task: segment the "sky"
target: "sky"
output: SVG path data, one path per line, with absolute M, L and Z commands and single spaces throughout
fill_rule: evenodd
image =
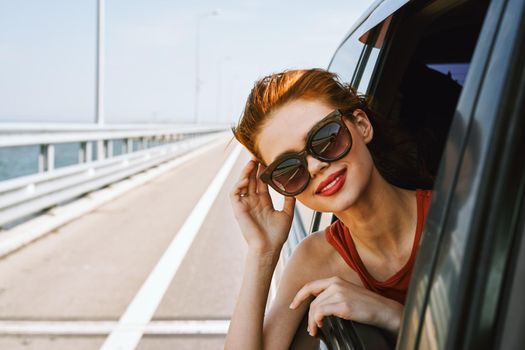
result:
M 328 0 L 324 2 L 309 0 L 229 0 L 225 1 L 139 0 L 105 0 L 105 37 L 104 114 L 106 123 L 235 123 L 239 118 L 246 99 L 255 81 L 267 75 L 287 69 L 327 67 L 331 57 L 355 21 L 371 4 L 373 0 Z M 0 0 L 0 122 L 50 122 L 95 123 L 96 0 Z M 195 108 L 196 65 L 199 61 L 200 88 L 197 115 Z M 197 27 L 199 35 L 199 53 L 197 57 Z

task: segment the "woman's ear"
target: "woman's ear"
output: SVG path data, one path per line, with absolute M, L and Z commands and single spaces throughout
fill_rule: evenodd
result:
M 364 111 L 360 109 L 356 109 L 353 113 L 355 119 L 354 124 L 362 137 L 364 142 L 367 144 L 372 140 L 373 136 L 373 127 L 367 115 Z

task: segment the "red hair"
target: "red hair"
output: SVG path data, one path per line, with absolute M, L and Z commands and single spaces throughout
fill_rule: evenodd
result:
M 237 126 L 232 128 L 234 137 L 242 144 L 258 159 L 263 161 L 256 141 L 256 136 L 272 112 L 289 102 L 299 99 L 320 100 L 335 108 L 350 109 L 364 108 L 366 104 L 365 97 L 357 95 L 354 89 L 339 82 L 335 74 L 322 69 L 310 69 L 306 70 L 289 70 L 266 76 L 256 82 L 248 98 L 243 112 Z

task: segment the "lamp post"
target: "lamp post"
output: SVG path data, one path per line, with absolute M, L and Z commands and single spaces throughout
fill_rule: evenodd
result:
M 104 110 L 104 52 L 105 44 L 104 40 L 105 22 L 105 0 L 97 0 L 97 17 L 96 40 L 96 69 L 95 102 L 95 113 L 96 123 L 98 127 L 103 127 L 105 123 Z M 105 144 L 104 140 L 96 140 L 97 152 L 96 159 L 100 160 L 105 158 L 106 149 L 111 147 L 111 141 Z M 91 142 L 86 142 L 81 145 L 84 153 L 84 159 L 88 162 L 91 158 Z M 108 156 L 112 156 L 109 153 Z
M 105 13 L 105 0 L 97 0 L 97 23 L 96 46 L 96 78 L 95 105 L 96 122 L 98 126 L 104 126 L 104 35 Z
M 219 10 L 216 9 L 210 12 L 198 15 L 196 18 L 196 50 L 195 61 L 196 59 L 195 66 L 195 87 L 194 110 L 194 123 L 197 124 L 198 118 L 199 101 L 200 81 L 199 73 L 200 53 L 200 24 L 201 20 L 207 17 L 219 15 Z

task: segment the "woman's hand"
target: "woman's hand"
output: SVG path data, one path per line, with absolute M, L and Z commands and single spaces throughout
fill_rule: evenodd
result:
M 332 277 L 332 278 L 316 280 L 308 283 L 298 291 L 290 306 L 293 310 L 311 296 L 316 296 L 310 305 L 308 320 L 308 332 L 314 337 L 317 333 L 317 327 L 322 327 L 322 321 L 325 316 L 333 315 L 344 319 L 351 320 L 379 327 L 387 330 L 395 337 L 399 329 L 403 309 L 403 305 L 395 301 L 382 296 L 356 284 L 347 281 L 339 277 Z
M 265 167 L 252 158 L 244 168 L 238 181 L 231 192 L 230 196 L 235 217 L 238 222 L 244 237 L 247 242 L 250 249 L 255 253 L 259 255 L 278 254 L 287 238 L 293 220 L 294 212 L 295 198 L 285 196 L 283 211 L 275 210 L 268 190 L 268 185 L 259 179 L 259 175 Z

